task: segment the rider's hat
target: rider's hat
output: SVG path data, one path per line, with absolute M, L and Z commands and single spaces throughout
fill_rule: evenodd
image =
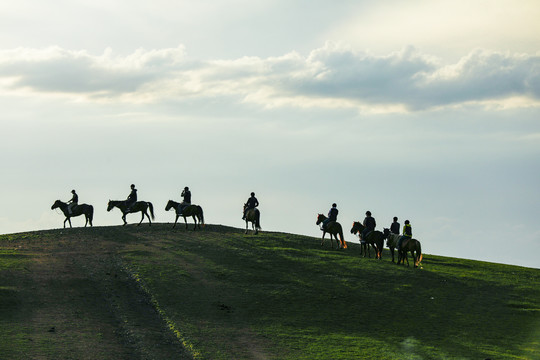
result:
M 334 203 L 333 202 L 332 207 L 337 207 L 337 205 L 338 204 Z
M 251 196 L 255 196 L 255 193 L 253 192 L 251 192 Z
M 134 188 L 136 186 L 133 184 L 131 184 L 131 187 Z
M 72 190 L 71 193 L 75 193 L 75 190 Z
M 371 216 L 371 212 L 369 211 L 367 211 L 366 214 L 367 216 Z

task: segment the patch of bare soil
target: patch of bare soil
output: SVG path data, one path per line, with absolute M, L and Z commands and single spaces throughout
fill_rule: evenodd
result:
M 147 297 L 125 270 L 115 254 L 117 244 L 97 240 L 94 234 L 91 238 L 83 235 L 74 239 L 72 235 L 48 240 L 31 239 L 10 244 L 17 245 L 19 253 L 28 253 L 31 259 L 24 269 L 10 274 L 19 278 L 20 295 L 13 318 L 13 326 L 23 330 L 13 335 L 22 346 L 10 351 L 10 358 L 17 359 L 192 359 L 189 354 L 163 321 Z

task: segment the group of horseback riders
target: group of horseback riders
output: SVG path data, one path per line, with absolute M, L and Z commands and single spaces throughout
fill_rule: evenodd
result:
M 369 233 L 375 230 L 376 226 L 376 220 L 368 210 L 362 225 L 365 227 L 360 235 L 361 240 L 366 239 Z M 400 237 L 397 243 L 397 248 L 400 249 L 404 242 L 412 238 L 412 227 L 409 220 L 406 220 Z M 181 194 L 183 201 L 178 204 L 178 215 L 182 217 L 182 211 L 191 204 L 191 192 L 187 186 L 183 190 Z M 337 222 L 338 211 L 336 203 L 333 203 L 331 208 L 328 213 L 328 217 L 322 222 L 321 230 L 325 231 L 329 223 L 333 222 Z M 253 191 L 246 202 L 244 208 L 242 220 L 246 220 L 246 213 L 250 210 L 254 209 L 260 204 Z M 130 212 L 131 208 L 137 201 L 137 190 L 134 184 L 130 185 L 131 190 L 125 202 L 126 206 L 126 213 Z M 75 208 L 78 204 L 78 196 L 75 190 L 71 190 L 72 198 L 67 202 L 68 206 L 67 209 L 69 215 L 72 215 Z M 400 224 L 395 216 L 390 227 L 390 232 L 400 236 Z
M 376 220 L 372 215 L 370 211 L 366 211 L 366 216 L 362 224 L 365 228 L 360 235 L 361 240 L 365 240 L 370 232 L 374 231 L 376 227 Z M 409 220 L 405 220 L 405 221 L 401 236 L 399 238 L 397 245 L 397 249 L 401 249 L 404 241 L 407 241 L 412 238 L 412 227 Z M 337 217 L 339 212 L 337 208 L 337 204 L 333 203 L 331 208 L 328 213 L 328 217 L 322 222 L 321 230 L 325 231 L 327 227 L 330 222 L 337 222 Z M 400 224 L 398 221 L 398 217 L 394 217 L 391 225 L 390 226 L 390 232 L 397 235 L 400 235 Z
M 126 213 L 130 211 L 132 206 L 137 202 L 137 190 L 134 184 L 129 185 L 131 189 L 130 193 L 125 201 L 126 207 Z M 191 204 L 191 192 L 187 185 L 183 190 L 181 194 L 183 201 L 179 205 L 179 214 L 182 215 L 182 210 Z M 245 220 L 246 213 L 250 210 L 256 208 L 259 204 L 254 192 L 251 192 L 250 196 L 246 202 L 245 205 L 242 219 Z M 67 202 L 68 206 L 68 214 L 71 215 L 73 214 L 73 210 L 78 204 L 78 196 L 75 190 L 71 190 L 72 198 Z

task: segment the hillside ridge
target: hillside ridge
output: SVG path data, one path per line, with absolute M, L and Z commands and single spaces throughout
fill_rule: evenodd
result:
M 208 225 L 201 231 L 186 230 L 182 227 L 172 230 L 172 224 L 157 223 L 150 226 L 114 226 L 44 230 L 0 236 L 0 301 L 3 305 L 1 352 L 7 351 L 11 358 L 46 357 L 108 358 L 283 359 L 377 358 L 400 359 L 406 357 L 441 358 L 534 358 L 539 354 L 540 316 L 540 271 L 521 267 L 430 255 L 425 255 L 422 270 L 393 265 L 386 250 L 382 260 L 360 257 L 358 244 L 351 244 L 348 250 L 332 250 L 328 242 L 321 248 L 319 238 L 276 232 L 263 232 L 256 236 L 244 233 L 243 229 L 220 225 Z M 404 313 L 400 309 L 406 304 L 410 308 Z

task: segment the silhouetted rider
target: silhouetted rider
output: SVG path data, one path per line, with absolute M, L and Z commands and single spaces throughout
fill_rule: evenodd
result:
M 135 189 L 135 185 L 133 184 L 131 184 L 131 191 L 126 200 L 126 206 L 127 204 L 126 212 L 129 212 L 131 208 L 137 201 L 137 189 Z
M 326 226 L 329 225 L 327 224 L 333 221 L 335 222 L 337 221 L 337 217 L 339 212 L 337 208 L 337 204 L 335 203 L 333 203 L 331 209 L 329 210 L 327 219 L 325 219 L 322 223 L 322 230 L 326 230 Z
M 374 218 L 370 215 L 372 215 L 370 211 L 367 211 L 366 214 L 363 224 L 365 228 L 362 232 L 362 233 L 361 237 L 364 242 L 369 232 L 374 231 L 376 226 L 376 222 Z
M 256 208 L 259 204 L 254 192 L 251 192 L 251 195 L 249 199 L 247 200 L 242 219 L 245 220 L 246 214 L 248 210 Z
M 75 190 L 72 190 L 71 193 L 73 194 L 71 199 L 67 202 L 68 206 L 68 214 L 72 215 L 72 209 L 76 206 L 78 205 L 78 195 L 77 195 Z
M 397 247 L 398 251 L 400 250 L 403 242 L 404 241 L 412 238 L 412 227 L 409 220 L 406 220 L 403 229 L 403 234 L 398 240 Z
M 391 233 L 399 235 L 400 231 L 400 224 L 398 221 L 398 217 L 394 217 L 393 220 L 392 225 L 391 223 L 390 229 Z
M 181 195 L 183 199 L 183 200 L 179 205 L 180 215 L 181 215 L 184 208 L 191 204 L 191 193 L 188 187 L 186 186 L 182 192 Z

